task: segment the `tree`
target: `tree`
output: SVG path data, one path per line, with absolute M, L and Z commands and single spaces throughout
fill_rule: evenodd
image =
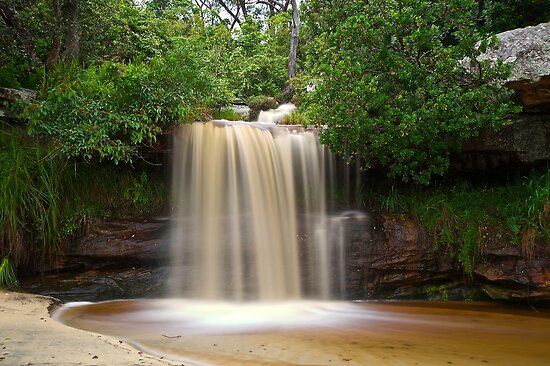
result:
M 497 33 L 517 28 L 521 28 L 531 25 L 536 25 L 550 20 L 550 7 L 547 0 L 478 0 L 477 3 L 476 15 L 478 27 L 483 31 Z
M 296 0 L 292 0 L 292 34 L 290 44 L 289 58 L 288 65 L 288 83 L 285 89 L 285 96 L 287 100 L 291 99 L 292 93 L 292 87 L 291 80 L 296 74 L 296 61 L 298 44 L 299 40 L 300 20 L 299 9 Z
M 13 36 L 18 44 L 20 44 L 24 49 L 27 55 L 33 62 L 37 62 L 37 57 L 31 34 L 26 26 L 24 17 L 21 15 L 17 5 L 25 5 L 23 4 L 19 4 L 5 0 L 0 0 L 0 17 L 4 23 L 11 31 Z
M 334 151 L 348 156 L 361 155 L 367 167 L 377 166 L 386 168 L 390 176 L 427 184 L 434 175 L 441 175 L 448 169 L 450 153 L 459 148 L 460 142 L 476 134 L 481 127 L 499 128 L 505 124 L 505 115 L 513 109 L 509 101 L 507 92 L 498 83 L 505 75 L 503 67 L 478 61 L 476 72 L 467 71 L 460 62 L 465 58 L 473 60 L 489 45 L 483 35 L 475 31 L 474 12 L 476 4 L 472 1 L 450 0 L 443 1 L 383 0 L 373 2 L 337 0 L 329 3 L 319 0 L 311 0 L 306 5 L 307 27 L 311 44 L 308 49 L 307 79 L 315 89 L 304 98 L 310 121 L 319 127 L 320 139 Z

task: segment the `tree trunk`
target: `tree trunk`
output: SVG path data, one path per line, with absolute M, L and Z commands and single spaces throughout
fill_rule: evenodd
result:
M 292 87 L 291 80 L 296 74 L 296 62 L 298 43 L 299 39 L 300 19 L 298 6 L 296 0 L 292 0 L 292 24 L 293 22 L 292 29 L 290 47 L 288 67 L 288 82 L 287 86 L 284 91 L 285 99 L 290 100 L 292 96 L 293 92 Z
M 52 46 L 46 62 L 46 71 L 49 72 L 52 70 L 59 57 L 61 46 L 61 23 L 62 19 L 61 8 L 59 0 L 52 0 L 52 8 L 54 15 L 55 19 L 55 23 L 54 30 L 52 37 Z
M 79 11 L 79 0 L 65 0 L 63 7 L 63 15 L 67 23 L 65 33 L 64 48 L 62 55 L 63 59 L 72 59 L 70 58 L 78 59 L 80 51 L 80 45 L 81 35 Z
M 238 11 L 235 14 L 225 2 L 221 0 L 217 0 L 218 4 L 223 7 L 224 10 L 233 18 L 233 22 L 231 26 L 231 28 L 232 30 L 235 25 L 236 24 L 241 24 L 241 20 L 240 22 Z M 240 7 L 238 7 L 237 10 L 240 9 Z

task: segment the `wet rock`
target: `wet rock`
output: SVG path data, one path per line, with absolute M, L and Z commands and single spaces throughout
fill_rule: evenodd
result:
M 348 220 L 346 228 L 348 232 L 346 262 L 346 297 L 356 299 L 383 298 L 430 298 L 457 299 L 486 297 L 502 300 L 550 300 L 550 247 L 543 243 L 537 243 L 531 252 L 527 253 L 520 248 L 501 241 L 494 241 L 491 246 L 484 248 L 482 258 L 475 265 L 472 278 L 464 274 L 457 262 L 442 250 L 435 250 L 432 242 L 415 221 L 401 215 L 379 214 L 367 219 L 357 218 Z
M 79 260 L 109 260 L 114 261 L 119 260 L 141 262 L 161 262 L 167 258 L 167 242 L 166 237 L 168 221 L 140 220 L 118 220 L 97 223 L 90 228 L 85 236 L 72 245 L 68 247 L 64 254 L 65 262 L 73 263 Z
M 474 272 L 484 291 L 493 299 L 517 300 L 550 300 L 550 247 L 543 243 L 537 243 L 528 257 L 520 248 L 510 246 L 489 248 L 484 254 L 482 262 L 475 265 Z
M 350 250 L 346 274 L 347 291 L 348 297 L 357 298 L 388 297 L 392 298 L 401 297 L 412 297 L 417 295 L 421 286 L 431 283 L 451 282 L 456 274 L 456 269 L 447 262 L 443 253 L 434 249 L 422 232 L 415 221 L 397 215 L 383 215 L 370 222 L 365 222 L 362 229 L 357 222 L 348 227 L 352 239 L 348 243 Z
M 435 250 L 431 240 L 414 220 L 402 215 L 375 213 L 369 215 L 352 212 L 334 217 L 331 242 L 334 247 L 332 267 L 341 268 L 340 257 L 344 262 L 344 280 L 338 284 L 338 271 L 334 271 L 333 283 L 335 294 L 349 299 L 426 298 L 450 299 L 479 298 L 478 288 L 493 299 L 512 300 L 550 300 L 550 245 L 538 242 L 530 251 L 495 240 L 483 248 L 481 260 L 474 267 L 473 279 L 465 275 L 455 260 L 442 250 Z M 115 298 L 127 298 L 159 296 L 166 291 L 165 286 L 169 270 L 163 263 L 167 257 L 165 236 L 167 223 L 163 222 L 121 220 L 101 223 L 91 229 L 81 242 L 69 248 L 65 256 L 66 264 L 82 263 L 85 268 L 78 271 L 50 275 L 31 283 L 23 284 L 23 288 L 32 292 L 53 295 L 66 301 L 81 300 L 97 301 Z M 341 228 L 346 235 L 340 238 L 337 228 Z

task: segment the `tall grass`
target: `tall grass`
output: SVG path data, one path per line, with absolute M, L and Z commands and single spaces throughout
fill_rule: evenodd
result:
M 11 279 L 10 268 L 25 268 L 44 264 L 46 260 L 57 254 L 58 248 L 58 231 L 61 218 L 62 207 L 59 193 L 61 176 L 63 167 L 53 150 L 43 146 L 38 142 L 29 140 L 21 130 L 2 125 L 0 134 L 0 258 L 4 258 L 1 276 L 5 279 Z

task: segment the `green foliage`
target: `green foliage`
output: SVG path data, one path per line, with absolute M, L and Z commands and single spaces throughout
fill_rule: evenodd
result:
M 281 123 L 281 124 L 288 125 L 302 125 L 304 126 L 309 125 L 309 121 L 306 114 L 302 112 L 296 110 L 289 115 L 285 117 Z
M 424 295 L 430 300 L 442 300 L 446 301 L 449 300 L 449 290 L 447 286 L 443 285 L 427 285 L 420 289 L 420 293 Z
M 238 121 L 243 120 L 243 116 L 233 110 L 229 109 L 223 109 L 216 111 L 214 114 L 214 119 L 223 119 L 231 121 Z
M 163 178 L 143 170 L 134 170 L 124 166 L 114 166 L 107 164 L 98 164 L 90 165 L 81 163 L 74 166 L 74 170 L 64 177 L 64 193 L 68 197 L 67 208 L 64 214 L 64 224 L 68 235 L 97 218 L 134 216 L 138 213 L 146 215 L 158 214 L 168 204 L 168 187 Z
M 47 78 L 42 96 L 44 100 L 28 106 L 25 115 L 29 117 L 29 132 L 34 135 L 45 135 L 54 137 L 62 153 L 68 157 L 81 156 L 88 160 L 97 157 L 116 162 L 132 162 L 138 155 L 140 146 L 153 144 L 163 125 L 201 120 L 201 107 L 219 103 L 218 85 L 203 63 L 201 50 L 181 39 L 176 48 L 163 57 L 155 58 L 148 63 L 134 63 L 126 64 L 110 62 L 80 70 L 76 64 L 61 65 Z
M 265 95 L 280 99 L 287 80 L 288 47 L 281 46 L 281 44 L 287 45 L 291 38 L 287 36 L 289 28 L 289 18 L 282 13 L 268 23 L 269 27 L 265 33 L 261 31 L 261 23 L 248 20 L 242 24 L 241 29 L 237 34 L 236 41 L 236 47 L 233 51 L 231 57 L 234 63 L 234 67 L 229 74 L 230 83 L 235 87 L 237 96 L 246 99 L 254 96 Z
M 450 153 L 458 149 L 461 141 L 476 135 L 480 128 L 499 128 L 506 123 L 504 116 L 514 109 L 508 99 L 508 93 L 497 84 L 506 74 L 505 67 L 481 62 L 475 72 L 466 70 L 460 61 L 466 58 L 474 59 L 491 43 L 475 30 L 475 25 L 471 16 L 474 3 L 470 1 L 400 1 L 390 0 L 367 2 L 355 1 L 334 1 L 329 7 L 320 1 L 310 1 L 305 16 L 310 40 L 307 71 L 302 84 L 314 85 L 314 90 L 306 94 L 303 99 L 311 122 L 320 127 L 320 139 L 334 151 L 349 156 L 360 154 L 370 166 L 386 167 L 390 176 L 425 184 L 429 183 L 433 175 L 441 175 L 448 169 Z
M 149 183 L 147 173 L 144 172 L 137 178 L 132 179 L 129 187 L 124 191 L 124 195 L 125 199 L 129 201 L 133 204 L 138 206 L 147 207 L 151 202 L 153 198 L 151 192 L 149 188 Z
M 547 0 L 524 0 L 520 1 L 516 0 L 477 0 L 477 15 L 478 26 L 484 31 L 497 33 L 513 29 L 525 27 L 531 25 L 535 25 L 550 21 L 550 8 Z
M 38 270 L 55 257 L 63 243 L 67 238 L 85 228 L 94 220 L 102 217 L 157 213 L 167 205 L 168 190 L 164 181 L 146 172 L 132 170 L 127 167 L 103 165 L 97 164 L 93 166 L 74 162 L 74 168 L 66 170 L 67 163 L 60 159 L 54 150 L 44 142 L 29 138 L 22 130 L 3 125 L 0 132 L 0 256 L 3 260 L 0 269 L 0 286 L 14 285 L 15 271 Z
M 81 61 L 86 65 L 92 65 L 103 61 L 126 62 L 133 62 L 147 60 L 164 54 L 171 47 L 170 34 L 170 23 L 157 18 L 153 12 L 139 7 L 131 0 L 97 0 L 93 1 L 81 1 L 81 9 L 80 13 L 82 26 Z
M 372 187 L 365 197 L 370 198 L 370 205 L 378 206 L 386 212 L 408 214 L 418 219 L 433 241 L 435 248 L 444 248 L 447 254 L 457 259 L 467 273 L 471 273 L 483 246 L 502 242 L 521 246 L 527 258 L 536 238 L 542 242 L 550 243 L 550 169 L 503 186 L 473 186 L 465 182 L 457 182 L 451 186 L 443 185 L 432 187 L 386 185 L 382 181 L 378 187 Z
M 10 256 L 5 256 L 0 263 L 0 289 L 5 288 L 10 289 L 18 287 L 18 281 L 16 276 L 14 267 L 9 257 Z
M 277 100 L 271 97 L 264 95 L 257 95 L 250 98 L 247 103 L 251 110 L 258 112 L 263 110 L 267 110 L 276 108 L 278 103 L 277 104 Z
M 3 126 L 0 132 L 0 187 L 0 256 L 4 257 L 8 255 L 13 259 L 15 266 L 24 265 L 32 265 L 38 260 L 44 261 L 48 257 L 56 254 L 58 249 L 58 231 L 61 218 L 62 204 L 60 197 L 60 175 L 63 170 L 63 164 L 53 151 L 35 141 L 28 141 L 21 131 Z M 26 247 L 29 242 L 38 244 L 38 247 Z

